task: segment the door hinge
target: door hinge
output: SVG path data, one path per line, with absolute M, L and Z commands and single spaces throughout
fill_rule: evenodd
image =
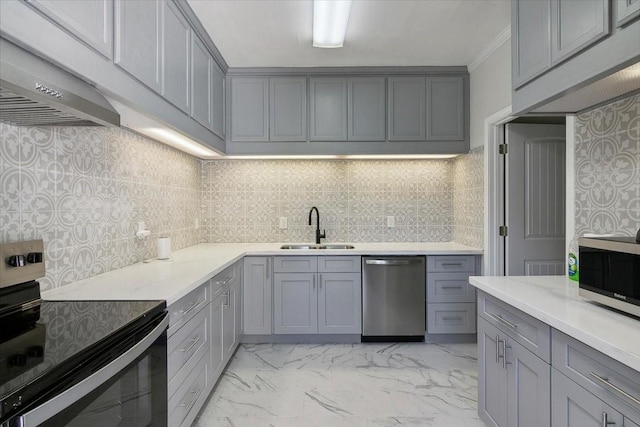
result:
M 500 226 L 499 229 L 499 236 L 506 237 L 508 236 L 508 226 Z
M 504 155 L 506 155 L 508 152 L 508 148 L 507 144 L 500 144 L 499 147 L 499 154 Z

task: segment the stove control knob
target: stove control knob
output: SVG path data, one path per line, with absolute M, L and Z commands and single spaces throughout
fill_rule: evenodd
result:
M 7 260 L 7 262 L 10 266 L 15 267 L 21 267 L 25 266 L 25 264 L 26 260 L 24 255 L 11 255 Z
M 23 354 L 16 354 L 12 356 L 11 356 L 9 360 L 9 364 L 12 366 L 19 367 L 24 367 L 27 363 L 27 355 Z
M 32 264 L 35 263 L 41 263 L 43 259 L 43 253 L 41 252 L 32 252 L 28 254 L 26 258 L 27 262 Z

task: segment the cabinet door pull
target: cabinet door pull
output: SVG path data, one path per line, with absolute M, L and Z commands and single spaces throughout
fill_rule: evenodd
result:
M 462 289 L 462 286 L 458 285 L 459 286 L 442 286 L 441 289 Z
M 197 307 L 205 301 L 203 300 L 200 300 L 192 302 L 188 309 L 183 311 L 183 315 L 186 315 Z
M 443 319 L 441 320 L 448 321 L 456 320 L 461 321 L 463 318 L 461 316 L 446 316 L 441 318 Z
M 491 313 L 487 312 L 488 315 L 496 320 L 513 329 L 514 329 L 518 328 L 516 327 L 518 326 L 510 322 L 505 319 L 500 315 L 495 313 Z
M 498 364 L 502 356 L 500 356 L 500 342 L 503 341 L 499 339 L 499 335 L 496 335 L 496 364 Z
M 312 284 L 314 290 L 316 286 L 316 277 L 314 273 L 312 281 L 313 285 Z
M 180 404 L 180 407 L 186 408 L 186 412 L 189 412 L 193 406 L 196 402 L 201 392 L 201 389 L 195 389 L 190 392 L 191 396 L 190 399 L 185 402 Z
M 319 288 L 322 289 L 322 274 L 319 274 Z
M 602 415 L 602 427 L 606 427 L 610 425 L 614 425 L 617 424 L 613 421 L 608 421 L 608 414 L 605 412 L 603 412 Z
M 454 267 L 452 266 L 462 267 L 463 265 L 463 263 L 461 262 L 444 262 L 440 265 L 447 267 Z
M 270 275 L 270 258 L 267 258 L 266 261 L 266 278 L 269 279 Z
M 198 337 L 194 338 L 188 346 L 180 350 L 181 352 L 185 352 L 185 353 L 189 352 L 199 343 L 201 339 L 199 335 Z
M 620 388 L 610 382 L 608 378 L 602 377 L 594 372 L 590 372 L 590 374 L 593 378 L 597 380 L 602 384 L 607 386 L 623 396 L 628 399 L 632 401 L 637 405 L 640 405 L 640 399 L 636 398 Z
M 230 290 L 228 290 L 226 294 L 225 294 L 222 296 L 227 299 L 225 300 L 227 301 L 223 302 L 223 307 L 225 307 L 225 308 L 230 306 Z
M 507 370 L 507 365 L 510 364 L 512 363 L 510 362 L 508 362 L 506 358 L 506 354 L 507 348 L 512 348 L 509 346 L 507 346 L 506 341 L 506 337 L 503 341 L 502 339 L 502 346 L 503 352 L 502 356 L 503 364 L 503 369 Z

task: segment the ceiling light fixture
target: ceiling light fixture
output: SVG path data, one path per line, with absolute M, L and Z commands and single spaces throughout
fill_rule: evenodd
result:
M 321 48 L 339 48 L 343 46 L 351 8 L 352 0 L 314 0 L 313 25 L 313 46 Z

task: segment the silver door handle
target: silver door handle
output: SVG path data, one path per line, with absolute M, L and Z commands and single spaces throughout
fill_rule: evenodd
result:
M 461 267 L 464 265 L 460 262 L 450 262 L 446 263 L 441 263 L 442 266 L 447 266 L 445 267 L 453 266 L 457 266 Z
M 370 265 L 391 265 L 389 266 L 403 265 L 416 264 L 421 262 L 421 260 L 405 259 L 394 260 L 384 259 L 369 259 L 365 261 L 365 264 Z
M 612 421 L 608 421 L 608 414 L 605 412 L 603 412 L 602 415 L 602 427 L 606 427 L 610 425 L 615 425 L 616 423 Z
M 506 349 L 511 347 L 506 345 L 506 337 L 502 342 L 503 354 L 502 358 L 503 362 L 503 369 L 507 370 L 507 365 L 512 363 L 510 362 L 508 362 L 506 358 Z
M 316 277 L 317 276 L 313 275 L 313 280 L 312 278 L 313 285 L 313 289 L 315 289 L 316 285 Z
M 319 289 L 322 289 L 322 274 L 319 274 Z
M 201 389 L 195 389 L 190 392 L 191 396 L 189 400 L 186 402 L 180 404 L 179 406 L 185 408 L 187 408 L 185 412 L 189 412 L 191 408 L 196 402 L 201 392 Z
M 487 312 L 488 315 L 494 319 L 508 326 L 513 329 L 517 329 L 517 325 L 514 324 L 510 322 L 505 319 L 500 315 L 495 313 L 491 313 Z
M 496 338 L 496 364 L 498 364 L 500 360 L 501 357 L 504 357 L 502 356 L 500 356 L 500 342 L 503 341 L 499 339 L 499 335 L 497 333 Z
M 191 303 L 191 304 L 187 310 L 183 310 L 183 315 L 186 315 L 197 307 L 205 301 L 203 300 L 198 300 L 200 301 L 195 301 Z
M 594 372 L 590 372 L 590 375 L 597 380 L 602 384 L 612 389 L 626 398 L 633 401 L 636 405 L 640 405 L 640 399 L 636 398 L 620 388 L 610 382 L 607 377 L 602 377 Z
M 449 316 L 445 317 L 442 317 L 442 320 L 448 321 L 453 320 L 460 320 L 464 319 L 460 316 Z
M 180 350 L 182 352 L 189 352 L 200 342 L 201 338 L 199 335 L 198 337 L 194 338 L 188 346 Z
M 442 286 L 441 289 L 461 289 L 464 287 L 460 286 Z

